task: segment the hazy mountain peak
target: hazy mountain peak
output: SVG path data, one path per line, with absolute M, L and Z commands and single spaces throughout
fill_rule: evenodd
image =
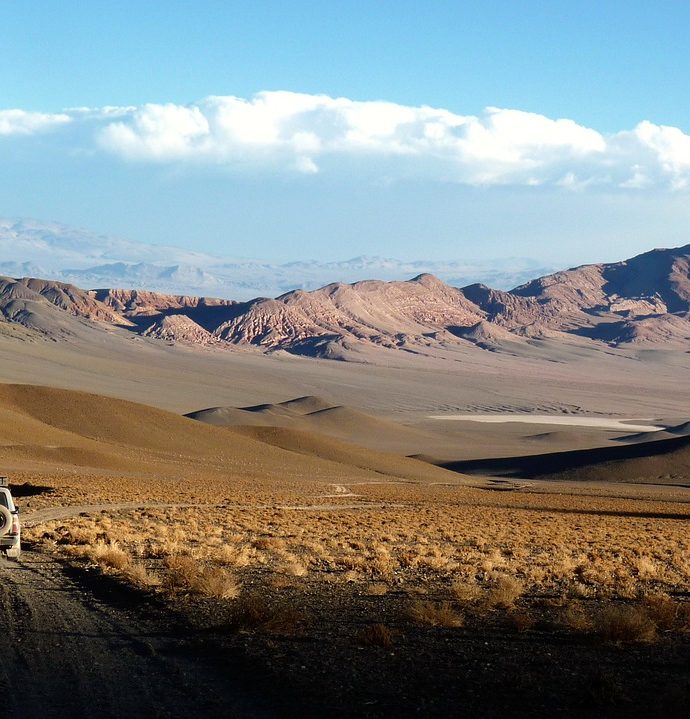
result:
M 257 296 L 274 297 L 295 289 L 313 290 L 334 282 L 349 283 L 376 278 L 380 280 L 403 280 L 421 273 L 432 273 L 451 285 L 463 285 L 479 279 L 493 286 L 510 287 L 551 269 L 532 260 L 517 258 L 476 262 L 454 261 L 400 260 L 394 258 L 366 255 L 335 261 L 302 260 L 283 263 L 257 259 L 222 257 L 169 246 L 152 245 L 70 227 L 60 223 L 23 219 L 0 219 L 0 273 L 12 276 L 40 276 L 88 288 L 105 287 L 143 288 L 174 295 L 208 295 L 232 299 L 247 300 Z

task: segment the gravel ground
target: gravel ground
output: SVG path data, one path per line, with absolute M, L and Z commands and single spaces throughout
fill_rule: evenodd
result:
M 192 715 L 242 717 L 275 716 L 276 710 L 249 688 L 249 683 L 217 660 L 213 653 L 188 650 L 197 641 L 193 631 L 178 617 L 120 587 L 106 585 L 103 577 L 96 592 L 82 572 L 71 576 L 68 568 L 43 554 L 25 550 L 19 562 L 0 562 L 0 575 L 0 695 L 4 704 L 2 716 L 32 719 L 36 717 L 188 717 Z

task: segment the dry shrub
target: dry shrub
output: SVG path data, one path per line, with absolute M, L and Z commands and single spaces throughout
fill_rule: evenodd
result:
M 416 601 L 410 605 L 406 613 L 407 617 L 415 623 L 424 625 L 442 627 L 461 627 L 464 623 L 464 617 L 453 609 L 452 605 L 448 602 Z
M 492 608 L 502 608 L 506 609 L 511 608 L 522 594 L 524 590 L 522 582 L 515 578 L 507 575 L 499 575 L 496 579 L 493 585 L 489 590 L 486 596 L 486 605 Z
M 376 623 L 363 628 L 357 633 L 356 637 L 357 643 L 367 646 L 371 646 L 390 647 L 394 642 L 395 632 L 385 625 L 381 623 Z
M 511 611 L 506 614 L 504 622 L 506 627 L 518 633 L 524 633 L 533 627 L 535 622 L 533 617 L 527 611 Z
M 96 528 L 92 527 L 88 528 L 78 527 L 73 527 L 60 536 L 55 542 L 60 545 L 66 544 L 79 545 L 92 545 L 98 541 Z
M 460 602 L 466 604 L 472 604 L 477 602 L 482 596 L 482 589 L 476 582 L 459 579 L 453 582 L 451 586 L 451 591 L 455 599 Z
M 660 593 L 646 596 L 643 601 L 643 605 L 647 614 L 660 630 L 664 631 L 668 631 L 674 628 L 678 613 L 678 605 L 667 595 Z
M 269 604 L 266 600 L 258 596 L 249 596 L 237 602 L 233 611 L 229 627 L 237 631 L 252 631 L 279 634 L 294 634 L 298 628 L 303 618 L 300 613 L 290 606 Z
M 571 630 L 578 632 L 586 633 L 592 631 L 593 624 L 591 619 L 584 611 L 582 607 L 577 604 L 573 604 L 563 608 L 559 615 L 559 622 L 565 627 Z
M 306 575 L 308 571 L 307 567 L 299 560 L 295 558 L 296 559 L 289 560 L 285 562 L 278 567 L 277 571 L 285 575 L 295 577 L 301 577 Z
M 216 567 L 202 567 L 198 561 L 189 556 L 176 555 L 168 558 L 166 562 L 168 570 L 163 583 L 165 589 L 171 593 L 186 591 L 197 593 L 207 597 L 223 599 L 235 599 L 239 594 L 240 587 L 233 575 L 224 568 Z
M 610 606 L 600 611 L 594 621 L 594 631 L 606 641 L 618 643 L 627 642 L 652 642 L 656 637 L 656 626 L 641 606 Z
M 199 573 L 198 562 L 189 556 L 174 555 L 166 559 L 167 572 L 163 583 L 166 590 L 173 593 L 184 590 L 189 590 L 196 581 Z
M 155 576 L 148 572 L 144 566 L 140 564 L 130 564 L 124 571 L 124 576 L 130 583 L 140 587 L 146 588 L 155 586 L 159 584 L 158 580 Z
M 211 597 L 221 599 L 234 599 L 238 597 L 240 592 L 240 586 L 234 577 L 224 569 L 215 567 L 203 569 L 197 576 L 193 582 L 191 589 L 207 597 Z
M 248 545 L 242 544 L 238 545 L 224 544 L 218 552 L 218 560 L 222 563 L 237 567 L 243 567 L 250 564 L 252 556 L 252 549 Z
M 654 560 L 647 556 L 642 556 L 635 559 L 633 563 L 633 566 L 636 571 L 639 578 L 649 580 L 657 578 L 659 574 L 659 567 Z
M 264 551 L 277 548 L 283 544 L 282 542 L 276 540 L 276 538 L 270 537 L 259 537 L 252 541 L 252 546 L 257 549 Z
M 122 570 L 130 564 L 130 557 L 116 542 L 108 543 L 99 541 L 92 545 L 88 551 L 88 557 L 102 566 L 108 567 L 118 570 Z
M 384 553 L 379 553 L 370 561 L 368 569 L 373 573 L 386 577 L 390 577 L 397 566 L 397 562 L 388 554 Z
M 581 582 L 575 581 L 569 585 L 569 596 L 573 598 L 579 598 L 581 599 L 594 597 L 596 593 L 594 588 Z
M 277 574 L 272 574 L 274 575 L 269 576 L 266 581 L 267 585 L 273 589 L 280 590 L 293 586 L 291 579 L 286 576 Z

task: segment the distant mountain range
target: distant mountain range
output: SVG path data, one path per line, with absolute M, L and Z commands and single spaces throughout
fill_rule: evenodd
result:
M 619 263 L 588 265 L 547 275 L 523 284 L 508 292 L 475 283 L 458 289 L 427 273 L 406 281 L 367 280 L 350 284 L 332 283 L 313 291 L 293 290 L 274 299 L 260 298 L 244 302 L 123 289 L 82 290 L 72 285 L 40 279 L 0 279 L 0 312 L 6 322 L 1 332 L 24 338 L 45 337 L 59 339 L 80 336 L 106 327 L 172 343 L 224 347 L 243 347 L 334 359 L 366 361 L 371 352 L 384 349 L 444 357 L 469 346 L 514 353 L 539 348 L 542 339 L 565 343 L 690 349 L 690 245 L 675 249 L 657 249 Z
M 258 296 L 274 297 L 294 289 L 313 290 L 333 281 L 350 282 L 373 278 L 388 280 L 403 279 L 425 272 L 432 273 L 452 285 L 457 286 L 479 281 L 489 285 L 507 289 L 552 269 L 532 260 L 521 258 L 507 258 L 498 262 L 420 261 L 406 262 L 394 259 L 364 256 L 338 262 L 309 261 L 281 263 L 259 260 L 217 257 L 173 247 L 142 244 L 72 228 L 65 225 L 27 220 L 0 219 L 0 274 L 48 278 L 89 288 L 120 287 L 144 289 L 173 294 L 206 295 L 245 301 Z

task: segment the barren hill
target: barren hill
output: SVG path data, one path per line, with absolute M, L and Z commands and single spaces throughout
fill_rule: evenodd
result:
M 588 449 L 516 457 L 443 463 L 439 465 L 463 473 L 512 477 L 578 481 L 595 481 L 690 486 L 690 436 L 683 435 L 664 439 Z
M 77 466 L 140 476 L 142 472 L 154 474 L 172 484 L 165 489 L 169 497 L 175 496 L 175 485 L 181 482 L 201 482 L 204 476 L 210 481 L 216 479 L 302 481 L 310 482 L 379 481 L 385 476 L 393 479 L 414 479 L 420 481 L 453 481 L 453 476 L 445 471 L 401 456 L 373 451 L 303 432 L 286 431 L 283 435 L 271 430 L 264 434 L 245 431 L 231 431 L 137 403 L 92 394 L 28 385 L 0 385 L 0 460 L 6 469 L 32 465 L 54 471 Z
M 310 292 L 296 290 L 273 299 L 261 298 L 242 303 L 225 300 L 133 290 L 109 289 L 83 291 L 71 285 L 35 279 L 0 279 L 0 310 L 4 319 L 30 333 L 57 338 L 77 332 L 75 322 L 126 327 L 134 333 L 171 343 L 253 348 L 264 352 L 285 351 L 295 354 L 335 359 L 367 360 L 371 353 L 384 349 L 445 356 L 463 346 L 502 351 L 507 345 L 513 353 L 536 339 L 566 340 L 571 343 L 673 347 L 686 346 L 690 338 L 690 245 L 675 249 L 654 250 L 623 262 L 582 266 L 545 276 L 506 292 L 475 284 L 458 290 L 425 273 L 407 281 L 363 281 L 352 284 L 334 283 Z
M 306 396 L 274 404 L 265 404 L 242 408 L 228 407 L 215 407 L 188 413 L 187 417 L 208 424 L 225 427 L 284 429 L 322 438 L 328 437 L 350 442 L 376 450 L 394 451 L 404 445 L 408 453 L 425 444 L 430 438 L 422 431 L 410 428 L 396 422 L 364 413 L 349 407 L 328 403 L 325 399 L 314 396 Z M 252 431 L 249 436 L 270 436 Z

